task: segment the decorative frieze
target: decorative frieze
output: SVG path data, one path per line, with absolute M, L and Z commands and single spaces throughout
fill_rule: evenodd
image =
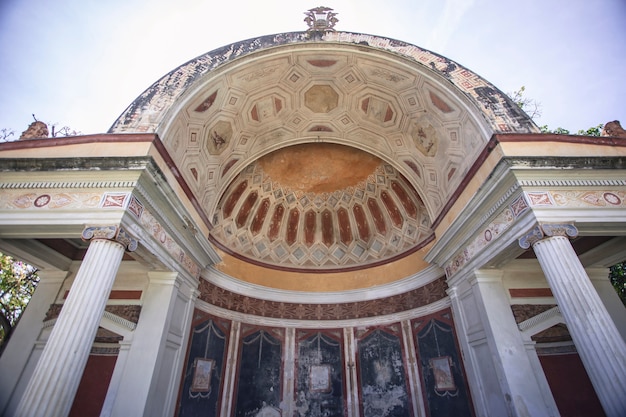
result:
M 128 212 L 137 218 L 144 230 L 149 234 L 178 262 L 191 274 L 196 278 L 200 276 L 201 269 L 190 256 L 186 254 L 183 248 L 179 245 L 165 228 L 139 200 L 133 194 L 129 200 L 128 208 Z
M 626 191 L 620 190 L 608 190 L 561 190 L 539 191 L 525 191 L 528 203 L 532 207 L 550 208 L 577 207 L 584 208 L 587 207 L 594 208 L 598 207 L 609 208 L 622 208 L 626 207 Z
M 342 320 L 386 315 L 410 310 L 430 304 L 446 297 L 447 286 L 444 276 L 419 288 L 399 295 L 367 301 L 329 304 L 314 304 L 279 302 L 264 300 L 231 292 L 202 279 L 199 286 L 200 294 L 199 299 L 212 305 L 232 311 L 263 317 L 300 320 Z
M 459 251 L 451 260 L 445 268 L 446 274 L 449 279 L 452 276 L 466 264 L 470 261 L 482 250 L 493 243 L 496 239 L 513 225 L 522 214 L 526 212 L 529 208 L 523 194 L 520 194 L 494 218 L 491 221 L 486 227 L 484 225 L 482 230 L 478 229 L 473 233 L 474 237 L 463 250 Z M 500 200 L 497 204 L 503 204 Z

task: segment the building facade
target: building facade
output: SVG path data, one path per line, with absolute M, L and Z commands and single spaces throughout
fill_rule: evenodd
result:
M 185 63 L 154 83 L 124 111 L 106 134 L 25 140 L 0 144 L 0 249 L 39 267 L 41 282 L 0 360 L 0 409 L 5 416 L 351 416 L 494 416 L 623 415 L 626 410 L 626 311 L 608 281 L 608 267 L 626 259 L 626 142 L 619 138 L 541 134 L 532 121 L 504 94 L 476 74 L 449 59 L 407 43 L 372 35 L 333 31 L 328 15 L 326 26 L 246 40 L 215 50 Z

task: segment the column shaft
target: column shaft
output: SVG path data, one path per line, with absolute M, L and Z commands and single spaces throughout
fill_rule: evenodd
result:
M 568 239 L 563 236 L 553 236 L 534 242 L 533 248 L 559 306 L 586 370 L 608 417 L 626 416 L 626 345 L 593 286 Z
M 119 243 L 103 239 L 94 239 L 90 244 L 72 287 L 40 358 L 18 407 L 16 416 L 33 417 L 51 417 L 66 416 L 69 412 L 76 392 L 111 289 L 124 252 L 124 246 Z

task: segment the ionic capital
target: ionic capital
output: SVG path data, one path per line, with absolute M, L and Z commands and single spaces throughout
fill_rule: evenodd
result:
M 134 251 L 138 245 L 138 241 L 133 237 L 124 229 L 120 226 L 110 225 L 103 225 L 99 226 L 86 226 L 81 235 L 81 238 L 85 241 L 89 241 L 93 239 L 102 239 L 116 242 L 122 245 L 126 251 Z
M 526 234 L 517 240 L 521 248 L 528 249 L 537 242 L 547 237 L 562 236 L 570 238 L 578 237 L 578 230 L 573 223 L 541 223 L 537 225 Z

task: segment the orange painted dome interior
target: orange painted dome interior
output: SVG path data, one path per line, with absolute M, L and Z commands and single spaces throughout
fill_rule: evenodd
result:
M 231 254 L 266 266 L 290 269 L 340 270 L 380 264 L 412 251 L 431 236 L 430 223 L 423 204 L 417 193 L 397 170 L 377 157 L 355 148 L 327 143 L 310 143 L 287 147 L 268 154 L 249 165 L 232 181 L 218 205 L 212 237 L 224 249 Z

